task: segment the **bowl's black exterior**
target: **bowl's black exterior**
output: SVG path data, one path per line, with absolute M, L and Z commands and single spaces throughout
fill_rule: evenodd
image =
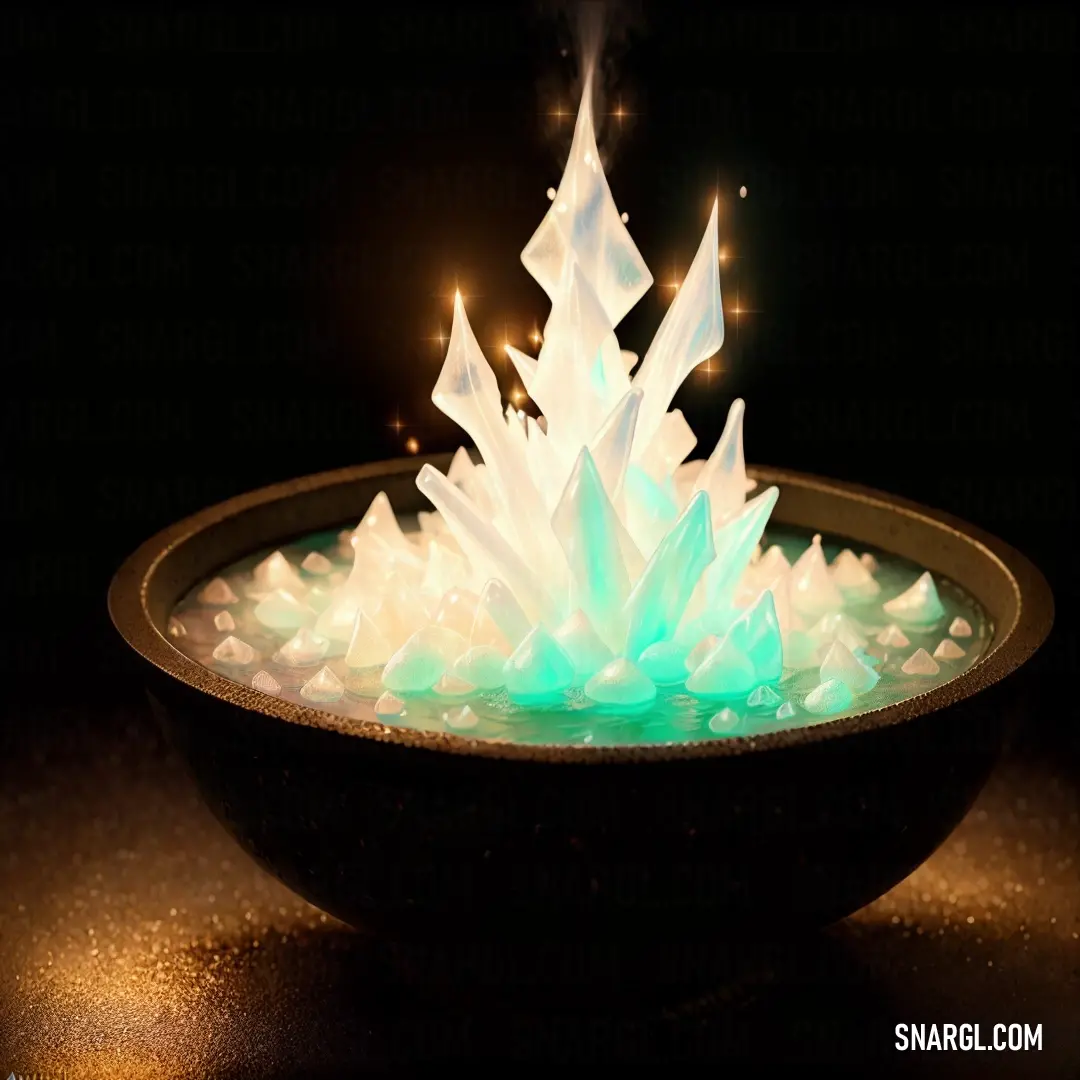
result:
M 398 941 L 515 941 L 542 952 L 550 941 L 579 941 L 640 951 L 682 942 L 696 952 L 704 939 L 739 939 L 833 922 L 881 895 L 926 859 L 959 822 L 986 780 L 1005 738 L 1007 711 L 995 684 L 1040 645 L 1052 621 L 1052 600 L 1041 574 L 1007 546 L 941 514 L 865 490 L 787 473 L 755 470 L 759 480 L 782 487 L 775 518 L 895 551 L 957 581 L 975 594 L 994 618 L 995 640 L 981 663 L 949 684 L 900 706 L 796 732 L 675 747 L 597 749 L 479 746 L 459 736 L 426 737 L 297 708 L 237 686 L 182 657 L 161 633 L 171 605 L 195 582 L 248 551 L 351 518 L 381 489 L 405 512 L 421 505 L 411 481 L 419 462 L 411 459 L 315 477 L 243 497 L 191 519 L 144 546 L 118 574 L 109 597 L 115 623 L 133 647 L 152 663 L 151 702 L 211 808 L 244 848 L 289 887 L 335 917 Z

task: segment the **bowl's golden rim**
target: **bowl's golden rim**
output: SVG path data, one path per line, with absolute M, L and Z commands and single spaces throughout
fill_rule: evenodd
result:
M 172 525 L 145 542 L 122 564 L 110 586 L 108 604 L 112 621 L 127 643 L 148 662 L 179 682 L 257 716 L 421 750 L 496 759 L 562 763 L 636 763 L 726 757 L 815 743 L 908 722 L 962 701 L 1002 680 L 1026 661 L 1045 640 L 1053 624 L 1053 597 L 1044 576 L 1028 559 L 1003 541 L 947 514 L 902 498 L 857 485 L 779 469 L 760 467 L 747 470 L 760 484 L 797 488 L 845 498 L 915 520 L 971 545 L 972 557 L 991 561 L 1012 590 L 1016 611 L 1010 625 L 997 626 L 989 649 L 976 665 L 942 685 L 901 702 L 847 718 L 766 734 L 674 743 L 609 746 L 528 745 L 397 727 L 375 720 L 348 718 L 267 695 L 209 670 L 177 650 L 154 623 L 147 602 L 151 581 L 166 557 L 194 535 L 244 511 L 268 503 L 283 502 L 300 493 L 416 471 L 426 460 L 445 465 L 444 455 L 427 459 L 412 457 L 340 469 L 272 485 L 226 500 Z

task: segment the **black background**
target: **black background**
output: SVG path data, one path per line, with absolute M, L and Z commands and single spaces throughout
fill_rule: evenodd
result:
M 392 5 L 188 12 L 4 10 L 0 15 L 3 253 L 0 353 L 4 366 L 5 663 L 8 704 L 47 701 L 95 709 L 140 698 L 104 609 L 108 579 L 125 556 L 155 530 L 213 501 L 308 472 L 404 454 L 409 437 L 425 452 L 456 447 L 458 432 L 429 402 L 457 283 L 482 344 L 525 340 L 549 305 L 518 259 L 558 180 L 576 109 L 577 53 L 567 8 Z M 611 8 L 599 114 L 611 188 L 658 283 L 619 328 L 622 346 L 643 352 L 672 292 L 664 286 L 686 270 L 718 192 L 727 337 L 713 377 L 695 373 L 677 399 L 707 452 L 735 395 L 747 399 L 747 459 L 869 484 L 944 509 L 995 533 L 1027 553 L 1050 577 L 1059 611 L 1055 637 L 1022 678 L 1032 704 L 1024 748 L 1068 763 L 1080 756 L 1076 707 L 1076 346 L 1075 19 L 1066 8 L 835 12 L 647 4 Z M 29 729 L 16 707 L 4 733 L 13 756 L 30 747 L 50 713 Z

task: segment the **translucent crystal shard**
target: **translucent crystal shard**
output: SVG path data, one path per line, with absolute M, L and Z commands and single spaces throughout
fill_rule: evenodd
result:
M 330 646 L 330 640 L 306 628 L 301 628 L 294 636 L 279 649 L 274 658 L 276 662 L 294 666 L 309 666 L 319 662 L 325 657 Z
M 520 257 L 525 267 L 553 301 L 568 259 L 574 258 L 594 285 L 612 326 L 616 326 L 648 289 L 653 279 L 630 236 L 612 198 L 596 146 L 592 105 L 592 74 L 586 78 L 568 161 L 552 205 Z
M 957 616 L 951 623 L 949 629 L 949 633 L 952 637 L 956 638 L 971 637 L 973 632 L 971 625 L 965 618 Z
M 258 603 L 254 611 L 255 618 L 263 625 L 274 630 L 293 630 L 314 624 L 316 613 L 292 593 L 282 589 L 276 589 Z
M 872 553 L 864 552 L 859 555 L 859 560 L 866 569 L 872 574 L 876 573 L 879 567 L 877 560 Z
M 732 624 L 725 637 L 737 650 L 752 663 L 756 683 L 776 682 L 781 678 L 783 671 L 783 644 L 771 591 L 765 591 L 755 604 Z
M 901 670 L 906 674 L 912 675 L 931 676 L 938 674 L 941 668 L 925 649 L 919 647 L 902 666 Z
M 374 537 L 392 549 L 409 550 L 411 546 L 401 529 L 388 498 L 385 492 L 380 491 L 375 496 L 359 524 L 353 532 L 353 536 L 358 540 Z
M 716 555 L 713 539 L 708 496 L 699 491 L 691 500 L 686 509 L 655 551 L 634 587 L 625 605 L 627 630 L 625 652 L 627 658 L 635 661 L 650 644 L 673 637 L 699 578 Z
M 837 713 L 851 707 L 853 700 L 852 690 L 842 681 L 838 679 L 831 679 L 818 685 L 807 696 L 804 702 L 804 708 L 811 713 L 818 715 L 829 715 Z
M 842 607 L 844 598 L 830 574 L 821 545 L 821 536 L 815 536 L 812 543 L 792 566 L 790 594 L 793 607 L 801 614 L 812 619 Z
M 611 706 L 640 706 L 653 701 L 657 695 L 656 687 L 651 680 L 629 661 L 624 658 L 613 659 L 586 682 L 584 690 L 587 697 L 599 704 Z
M 617 347 L 605 349 L 604 345 L 612 337 L 612 325 L 578 262 L 570 262 L 554 299 L 551 313 L 546 326 L 531 395 L 543 411 L 551 438 L 570 449 L 588 444 L 610 411 L 631 386 L 618 359 Z
M 724 617 L 734 610 L 734 597 L 740 580 L 761 537 L 779 495 L 778 487 L 770 487 L 747 503 L 738 515 L 715 532 L 716 561 L 706 570 L 702 580 L 703 602 L 707 611 Z M 698 493 L 695 498 L 701 497 L 704 493 Z
M 312 575 L 323 576 L 330 574 L 333 568 L 331 561 L 319 552 L 312 551 L 301 561 L 301 569 Z
M 728 698 L 745 697 L 757 684 L 753 662 L 726 637 L 705 659 L 686 681 L 686 690 L 700 697 L 717 697 Z
M 557 570 L 553 557 L 557 552 L 540 496 L 529 474 L 527 463 L 512 442 L 504 421 L 497 379 L 478 344 L 467 319 L 461 297 L 456 294 L 452 330 L 446 357 L 431 398 L 437 407 L 470 434 L 483 459 L 499 502 L 496 508 L 500 528 L 508 530 L 502 543 L 521 552 L 540 572 Z M 441 512 L 463 551 L 472 559 L 475 547 L 462 542 L 461 507 L 456 506 L 457 528 L 444 504 L 456 505 L 450 494 L 442 493 L 442 503 L 436 500 L 438 485 L 431 482 L 430 474 L 447 481 L 430 466 L 425 466 L 416 482 Z M 450 493 L 460 496 L 448 483 Z
M 229 585 L 224 579 L 219 577 L 212 579 L 198 594 L 199 603 L 214 606 L 232 605 L 238 602 L 238 598 Z
M 873 577 L 870 571 L 850 549 L 844 549 L 835 558 L 830 568 L 834 582 L 843 594 L 847 597 L 863 599 L 876 595 L 880 590 L 880 586 Z
M 458 710 L 449 711 L 443 714 L 443 721 L 446 727 L 452 731 L 468 731 L 478 727 L 480 717 L 467 705 Z
M 637 464 L 657 482 L 664 483 L 670 478 L 696 445 L 697 439 L 681 410 L 677 409 L 665 414 L 647 448 L 638 459 Z
M 275 551 L 254 568 L 252 582 L 256 594 L 273 592 L 280 589 L 299 597 L 303 596 L 306 590 L 306 586 L 299 573 L 292 565 L 281 551 Z
M 829 648 L 820 667 L 820 679 L 823 684 L 833 680 L 838 680 L 844 683 L 854 696 L 866 693 L 877 685 L 880 677 L 875 671 L 865 665 L 841 641 L 835 641 Z
M 737 728 L 740 722 L 740 716 L 730 708 L 723 708 L 711 717 L 707 725 L 710 732 L 717 734 L 730 734 Z
M 591 446 L 591 453 L 607 494 L 616 509 L 620 505 L 624 482 L 629 465 L 637 419 L 642 399 L 641 390 L 628 390 L 609 415 L 595 436 Z
M 563 649 L 543 627 L 538 626 L 532 629 L 506 662 L 504 668 L 506 687 L 512 699 L 519 700 L 540 699 L 556 695 L 569 688 L 574 682 L 576 673 L 572 662 Z
M 533 381 L 535 377 L 538 365 L 538 360 L 507 343 L 504 349 L 513 364 L 521 380 L 525 393 L 531 396 Z
M 377 716 L 395 717 L 403 715 L 405 711 L 405 702 L 390 691 L 384 691 L 376 701 L 374 707 L 374 711 Z
M 434 685 L 433 691 L 437 696 L 453 698 L 465 697 L 473 693 L 477 688 L 474 684 L 453 672 L 449 671 L 444 673 Z
M 822 617 L 807 633 L 820 645 L 827 645 L 838 640 L 851 650 L 861 649 L 868 645 L 868 640 L 864 635 L 860 626 L 850 617 L 840 612 L 833 612 Z
M 507 658 L 500 650 L 490 645 L 473 645 L 454 662 L 453 671 L 455 675 L 484 692 L 502 687 L 505 683 L 504 666 Z
M 383 670 L 382 681 L 387 689 L 400 693 L 422 693 L 431 689 L 443 674 L 468 647 L 464 639 L 458 634 L 429 624 L 415 632 L 390 659 Z
M 688 674 L 697 669 L 704 660 L 720 643 L 720 637 L 714 634 L 707 634 L 698 641 L 689 651 L 686 655 L 684 663 Z
M 496 647 L 506 647 L 509 653 L 525 639 L 531 628 L 527 617 L 511 591 L 499 579 L 491 579 L 484 585 L 478 602 L 476 616 L 468 638 L 471 645 L 492 645 Z
M 236 627 L 236 623 L 231 614 L 227 611 L 223 610 L 216 614 L 213 621 L 216 629 L 220 631 L 233 631 Z
M 930 625 L 937 622 L 945 613 L 932 577 L 929 572 L 924 572 L 908 590 L 884 604 L 883 608 L 886 613 L 902 622 L 914 625 Z
M 966 655 L 965 650 L 949 637 L 941 641 L 935 649 L 933 655 L 934 659 L 953 660 L 959 659 Z
M 906 646 L 910 643 L 908 638 L 899 627 L 894 624 L 891 624 L 878 633 L 875 640 L 879 644 L 888 647 L 902 648 Z
M 252 646 L 233 636 L 229 636 L 214 649 L 212 655 L 214 659 L 220 663 L 231 666 L 246 666 L 251 664 L 256 660 L 258 655 Z
M 279 682 L 265 670 L 261 670 L 252 677 L 251 684 L 253 688 L 271 696 L 276 696 L 280 694 L 282 688 Z
M 451 587 L 442 596 L 433 619 L 435 624 L 454 631 L 467 638 L 475 621 L 480 596 L 468 590 L 457 587 Z
M 688 675 L 687 664 L 688 654 L 685 647 L 673 641 L 661 641 L 648 646 L 641 654 L 637 662 L 638 667 L 655 685 L 672 685 L 684 683 Z M 703 659 L 710 649 L 706 649 L 698 660 Z M 719 640 L 713 639 L 713 648 Z
M 612 651 L 597 634 L 585 612 L 579 609 L 565 621 L 555 632 L 554 637 L 570 658 L 578 675 L 589 676 L 597 672 L 613 659 Z
M 743 440 L 743 419 L 746 405 L 742 399 L 736 399 L 730 406 L 724 430 L 712 453 L 699 473 L 695 482 L 695 490 L 705 491 L 709 494 L 714 529 L 718 528 L 739 513 L 744 505 L 747 486 Z M 786 567 L 776 569 L 776 573 L 782 572 Z M 777 548 L 779 554 L 782 559 L 784 554 Z
M 300 695 L 307 700 L 317 703 L 331 703 L 339 700 L 344 695 L 344 684 L 329 667 L 324 666 L 301 687 Z
M 501 580 L 514 595 L 531 620 L 538 621 L 555 617 L 555 606 L 551 597 L 527 562 L 470 500 L 429 464 L 424 464 L 417 478 L 417 486 L 443 515 L 451 532 L 477 571 L 487 576 Z
M 795 716 L 796 712 L 794 705 L 790 702 L 785 702 L 777 708 L 775 716 L 779 720 L 786 720 Z
M 718 233 L 717 226 L 718 204 L 714 203 L 707 228 L 689 271 L 670 305 L 635 377 L 633 385 L 645 392 L 635 438 L 635 457 L 645 453 L 679 387 L 694 368 L 717 352 L 724 342 L 724 327 L 719 278 Z
M 753 690 L 747 697 L 747 706 L 753 708 L 776 709 L 781 703 L 783 699 L 771 686 L 763 685 Z
M 626 630 L 625 604 L 630 594 L 630 577 L 624 559 L 624 552 L 634 553 L 633 542 L 622 527 L 609 499 L 589 451 L 583 448 L 552 519 L 552 526 L 565 555 L 571 574 L 574 596 L 602 639 L 611 648 L 617 648 Z
M 182 621 L 175 617 L 170 617 L 167 624 L 167 632 L 170 637 L 175 638 L 179 638 L 186 637 L 188 632 Z

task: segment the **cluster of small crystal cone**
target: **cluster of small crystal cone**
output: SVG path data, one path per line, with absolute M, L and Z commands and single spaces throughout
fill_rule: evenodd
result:
M 791 565 L 778 547 L 762 553 L 760 542 L 779 492 L 773 487 L 755 494 L 744 465 L 742 400 L 732 404 L 722 436 L 706 460 L 686 461 L 697 441 L 680 410 L 668 407 L 691 370 L 718 352 L 724 339 L 715 205 L 695 257 L 643 360 L 620 348 L 614 329 L 653 282 L 611 195 L 597 152 L 587 79 L 566 171 L 546 215 L 521 257 L 552 303 L 537 359 L 508 347 L 509 357 L 542 419 L 503 407 L 497 380 L 469 325 L 461 297 L 456 297 L 449 349 L 431 398 L 472 438 L 481 462 L 460 449 L 446 475 L 425 464 L 416 481 L 435 509 L 420 514 L 420 533 L 405 535 L 381 493 L 346 542 L 354 560 L 347 579 L 312 590 L 287 563 L 263 564 L 255 574 L 265 591 L 255 614 L 265 626 L 299 631 L 298 647 L 344 656 L 350 669 L 381 669 L 381 683 L 391 695 L 434 692 L 452 697 L 503 689 L 515 701 L 549 700 L 576 686 L 598 705 L 635 706 L 650 703 L 660 686 L 681 685 L 698 698 L 745 699 L 792 709 L 775 690 L 786 670 L 820 667 L 821 682 L 802 703 L 810 712 L 837 713 L 879 681 L 861 628 L 843 610 L 850 604 L 865 604 L 878 590 L 871 561 L 846 550 L 830 566 L 817 540 Z M 897 621 L 926 624 L 943 612 L 928 574 L 890 605 Z M 329 667 L 310 697 L 337 692 Z

